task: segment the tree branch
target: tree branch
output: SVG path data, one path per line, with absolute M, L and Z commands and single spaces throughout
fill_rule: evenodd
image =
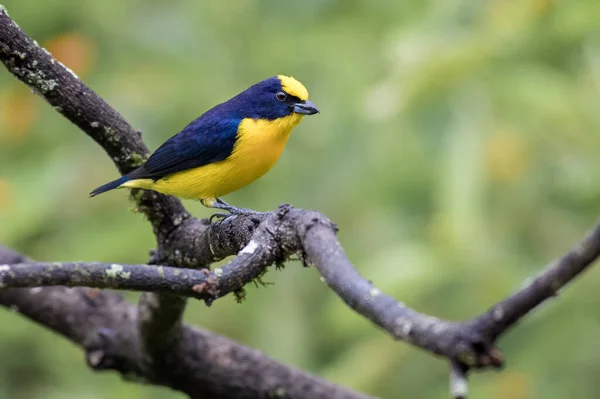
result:
M 250 399 L 275 398 L 314 399 L 365 399 L 369 397 L 332 384 L 309 374 L 281 364 L 257 351 L 201 329 L 184 325 L 181 330 L 181 337 L 168 355 L 162 361 L 166 366 L 158 371 L 147 362 L 137 326 L 137 308 L 125 302 L 121 296 L 112 293 L 83 288 L 39 287 L 28 289 L 0 289 L 0 305 L 10 308 L 55 331 L 84 348 L 88 365 L 95 370 L 115 369 L 135 380 L 169 387 L 184 392 L 192 398 L 229 399 L 233 398 Z M 26 258 L 0 245 L 0 263 L 29 262 Z
M 171 292 L 204 300 L 209 304 L 215 299 L 238 290 L 264 273 L 266 266 L 280 263 L 294 255 L 311 262 L 318 268 L 327 284 L 350 306 L 386 330 L 396 338 L 410 342 L 414 345 L 450 359 L 453 363 L 464 365 L 463 375 L 471 368 L 482 368 L 502 365 L 502 354 L 492 346 L 499 335 L 546 299 L 556 294 L 558 290 L 592 263 L 600 254 L 600 226 L 593 230 L 578 247 L 551 266 L 532 283 L 473 320 L 461 323 L 450 322 L 419 313 L 384 294 L 355 271 L 336 238 L 334 225 L 318 212 L 295 209 L 289 206 L 282 206 L 277 212 L 268 214 L 247 245 L 239 252 L 237 257 L 223 267 L 211 271 L 181 270 L 167 267 L 155 268 L 146 265 L 64 264 L 62 269 L 53 264 L 26 264 L 22 271 L 0 265 L 0 282 L 7 286 L 24 286 L 54 284 L 76 285 Z M 114 274 L 116 269 L 118 273 L 128 273 L 128 280 L 107 278 L 105 273 Z M 82 274 L 92 280 L 83 281 Z M 37 271 L 31 278 L 30 270 Z M 70 278 L 70 270 L 76 271 Z M 79 272 L 85 266 L 86 272 Z
M 207 272 L 191 269 L 183 269 L 164 266 L 116 264 L 94 262 L 90 263 L 86 262 L 63 263 L 59 262 L 42 263 L 38 262 L 28 262 L 9 265 L 0 265 L 0 288 L 15 288 L 53 286 L 65 286 L 72 287 L 81 286 L 93 288 L 105 288 L 125 290 L 160 292 L 192 297 L 202 298 L 199 294 L 206 285 Z
M 520 290 L 498 303 L 482 314 L 473 319 L 471 323 L 475 328 L 491 340 L 495 340 L 540 304 L 548 299 L 556 296 L 560 289 L 591 266 L 600 256 L 600 224 L 598 224 L 570 251 L 562 257 L 549 265 L 534 279 Z

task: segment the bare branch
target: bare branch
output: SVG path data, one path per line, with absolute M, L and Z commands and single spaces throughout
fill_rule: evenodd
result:
M 256 399 L 282 397 L 300 399 L 365 399 L 369 397 L 335 385 L 304 372 L 283 365 L 257 351 L 201 329 L 184 325 L 181 330 L 181 337 L 168 355 L 162 359 L 163 367 L 156 369 L 146 359 L 137 325 L 137 308 L 125 302 L 120 295 L 86 288 L 39 287 L 28 289 L 0 289 L 0 304 L 58 332 L 83 348 L 89 366 L 96 370 L 114 369 L 131 379 L 169 387 L 184 392 L 193 398 L 230 399 Z M 0 263 L 27 262 L 26 258 L 0 245 Z
M 460 362 L 479 367 L 501 364 L 501 356 L 488 340 L 469 324 L 450 322 L 419 313 L 381 292 L 355 270 L 347 258 L 335 235 L 335 226 L 326 218 L 317 212 L 295 209 L 289 206 L 282 206 L 278 211 L 268 214 L 245 247 L 239 252 L 237 257 L 223 267 L 210 272 L 181 270 L 178 278 L 176 269 L 163 267 L 154 271 L 147 265 L 65 264 L 65 270 L 47 264 L 24 266 L 22 271 L 6 266 L 4 271 L 0 270 L 0 277 L 5 276 L 0 282 L 8 286 L 15 286 L 22 275 L 26 279 L 28 269 L 35 269 L 46 274 L 28 279 L 43 286 L 49 282 L 70 285 L 82 285 L 155 291 L 166 291 L 170 285 L 173 289 L 172 293 L 204 299 L 209 304 L 215 299 L 241 289 L 262 274 L 267 266 L 282 262 L 295 254 L 315 264 L 328 284 L 348 305 L 386 330 L 397 339 L 402 339 L 426 350 L 445 356 L 455 362 Z M 121 279 L 106 278 L 107 269 L 112 274 L 120 273 Z M 74 271 L 74 282 L 70 277 L 69 271 Z M 163 274 L 165 282 L 156 281 Z
M 90 263 L 82 262 L 69 263 L 53 262 L 49 263 L 29 262 L 10 265 L 0 265 L 0 288 L 15 288 L 53 286 L 66 286 L 70 287 L 81 286 L 93 288 L 105 288 L 138 291 L 145 291 L 160 292 L 202 298 L 199 294 L 206 284 L 207 272 L 191 269 L 183 269 L 164 266 L 116 264 L 95 262 Z
M 308 259 L 318 268 L 327 284 L 351 307 L 387 331 L 395 338 L 404 340 L 424 349 L 447 357 L 452 361 L 462 361 L 467 358 L 474 359 L 475 364 L 482 362 L 499 363 L 490 358 L 492 346 L 479 332 L 466 325 L 443 320 L 417 312 L 378 290 L 374 285 L 359 274 L 347 258 L 335 235 L 334 226 L 325 218 L 315 213 L 308 223 L 301 225 L 298 232 Z

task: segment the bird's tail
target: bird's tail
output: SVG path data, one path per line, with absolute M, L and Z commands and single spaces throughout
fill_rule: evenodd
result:
M 115 180 L 105 184 L 95 189 L 90 193 L 90 197 L 93 197 L 97 195 L 111 190 L 117 188 L 126 182 L 130 180 L 130 176 L 126 175 Z

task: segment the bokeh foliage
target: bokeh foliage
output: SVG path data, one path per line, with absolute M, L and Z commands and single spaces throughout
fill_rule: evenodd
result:
M 421 311 L 452 319 L 466 319 L 491 305 L 569 247 L 597 220 L 600 200 L 600 3 L 596 0 L 464 0 L 394 1 L 382 0 L 226 1 L 106 0 L 102 1 L 4 0 L 4 4 L 21 27 L 67 65 L 139 129 L 152 149 L 201 113 L 257 81 L 278 73 L 291 74 L 304 82 L 323 114 L 306 119 L 295 131 L 281 161 L 265 178 L 226 199 L 237 205 L 266 211 L 286 202 L 324 212 L 341 226 L 340 237 L 356 267 L 380 288 Z M 0 72 L 0 242 L 40 260 L 81 260 L 144 262 L 154 239 L 143 217 L 133 213 L 124 190 L 88 200 L 87 192 L 117 175 L 103 151 L 9 74 Z M 242 306 L 229 297 L 216 301 L 210 309 L 192 302 L 185 319 L 261 350 L 283 362 L 309 370 L 331 380 L 382 397 L 442 398 L 447 396 L 447 365 L 386 335 L 347 308 L 320 282 L 316 272 L 291 261 L 283 272 L 268 273 L 269 288 L 250 288 Z M 600 393 L 599 272 L 594 270 L 500 341 L 509 362 L 503 374 L 476 375 L 472 380 L 472 394 L 478 398 L 532 398 L 597 397 Z M 0 311 L 0 398 L 182 398 L 169 390 L 123 383 L 115 374 L 94 374 L 86 368 L 79 350 L 55 335 L 5 311 Z M 192 201 L 185 204 L 197 217 L 210 212 Z

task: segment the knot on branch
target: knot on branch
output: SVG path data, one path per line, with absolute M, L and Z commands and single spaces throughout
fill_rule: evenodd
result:
M 448 332 L 450 336 L 448 348 L 448 353 L 444 353 L 450 360 L 461 367 L 464 373 L 471 369 L 484 369 L 489 367 L 500 368 L 504 365 L 504 357 L 501 351 L 495 347 L 493 341 L 479 331 L 471 323 L 456 323 L 451 326 Z
M 94 370 L 115 370 L 124 375 L 134 373 L 133 365 L 124 357 L 119 354 L 124 352 L 120 348 L 118 333 L 117 331 L 109 328 L 99 328 L 84 340 L 83 345 L 85 352 L 85 356 L 88 366 Z

